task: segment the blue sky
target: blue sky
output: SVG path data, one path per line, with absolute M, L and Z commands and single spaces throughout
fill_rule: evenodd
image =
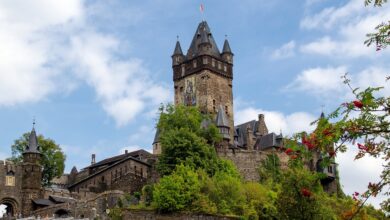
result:
M 17 0 L 2 0 L 0 4 L 0 104 L 0 160 L 10 156 L 10 147 L 15 139 L 31 129 L 33 117 L 37 122 L 37 132 L 53 139 L 62 147 L 67 155 L 66 172 L 74 165 L 81 168 L 89 164 L 91 153 L 97 154 L 97 160 L 120 153 L 126 148 L 131 150 L 141 148 L 150 150 L 157 116 L 156 112 L 160 103 L 167 103 L 173 99 L 172 87 L 171 55 L 178 35 L 183 49 L 186 53 L 196 28 L 202 18 L 198 7 L 202 2 L 205 7 L 204 15 L 221 50 L 226 34 L 235 55 L 233 92 L 236 124 L 256 118 L 258 113 L 264 113 L 270 131 L 290 134 L 302 130 L 311 130 L 309 123 L 320 115 L 322 104 L 325 112 L 333 111 L 340 103 L 353 99 L 339 77 L 348 71 L 354 87 L 385 86 L 385 77 L 389 72 L 389 50 L 376 52 L 374 47 L 368 48 L 363 45 L 366 33 L 371 32 L 376 25 L 389 19 L 390 7 L 376 8 L 364 7 L 363 0 L 297 0 L 293 3 L 280 0 L 268 1 L 264 0 L 184 1 L 176 0 L 92 1 L 70 0 L 64 1 L 42 0 L 29 1 Z M 338 156 L 342 184 L 348 194 L 363 190 L 369 182 L 378 178 L 381 163 L 368 157 L 355 164 L 351 158 L 357 150 L 353 147 L 348 153 Z M 389 96 L 390 90 L 388 85 L 380 94 Z M 372 200 L 376 205 L 379 200 Z

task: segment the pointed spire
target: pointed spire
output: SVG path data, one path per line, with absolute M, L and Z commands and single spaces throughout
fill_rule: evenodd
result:
M 204 43 L 208 43 L 211 45 L 211 49 L 207 51 L 207 54 L 215 57 L 218 58 L 220 57 L 220 53 L 212 34 L 208 25 L 206 21 L 202 21 L 198 26 L 190 46 L 186 55 L 188 59 L 192 59 L 193 57 L 198 56 L 200 52 L 199 47 L 200 44 Z
M 183 54 L 180 43 L 177 35 L 177 40 L 173 55 L 183 55 Z
M 218 109 L 218 111 L 216 119 L 216 126 L 219 127 L 228 127 L 229 129 L 229 124 L 224 110 L 221 104 Z
M 325 117 L 325 115 L 323 111 L 322 110 L 320 117 L 320 119 L 324 119 Z
M 35 129 L 35 118 L 33 122 L 33 127 L 31 132 L 30 133 L 29 138 L 28 142 L 29 140 L 28 146 L 26 148 L 25 152 L 34 153 L 39 153 L 38 148 L 38 142 Z
M 226 38 L 224 42 L 223 49 L 222 53 L 231 53 L 232 55 L 232 52 L 228 41 L 227 38 Z

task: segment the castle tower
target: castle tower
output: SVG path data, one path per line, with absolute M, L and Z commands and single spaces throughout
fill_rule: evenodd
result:
M 225 40 L 222 53 L 219 50 L 208 25 L 206 21 L 202 21 L 198 26 L 190 46 L 186 55 L 183 54 L 179 41 L 177 41 L 175 49 L 172 58 L 173 77 L 175 96 L 175 104 L 181 104 L 189 106 L 198 106 L 202 113 L 212 114 L 216 117 L 219 106 L 221 106 L 226 116 L 230 142 L 234 141 L 233 136 L 234 127 L 233 116 L 233 96 L 232 91 L 233 69 L 233 54 L 227 39 Z
M 33 209 L 33 205 L 32 200 L 37 199 L 41 197 L 41 189 L 42 167 L 40 164 L 41 154 L 38 150 L 38 142 L 34 126 L 29 137 L 29 141 L 28 145 L 23 153 L 23 157 L 22 170 L 23 170 L 22 177 L 22 212 L 23 216 L 28 216 Z

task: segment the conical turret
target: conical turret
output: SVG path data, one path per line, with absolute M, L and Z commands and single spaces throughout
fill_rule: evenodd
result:
M 225 39 L 223 47 L 222 55 L 221 53 L 223 59 L 227 62 L 231 64 L 233 64 L 233 57 L 234 55 L 231 50 L 229 43 L 227 39 Z
M 220 132 L 221 136 L 222 134 L 223 139 L 228 140 L 230 140 L 230 129 L 229 122 L 227 118 L 224 110 L 221 104 L 218 109 L 218 111 L 216 119 L 216 126 L 219 128 Z
M 184 60 L 184 54 L 183 54 L 179 40 L 177 40 L 173 55 L 172 56 L 172 65 L 175 66 L 181 64 Z

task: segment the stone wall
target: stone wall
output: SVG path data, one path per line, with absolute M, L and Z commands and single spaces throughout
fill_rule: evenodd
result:
M 19 214 L 22 210 L 21 192 L 22 184 L 22 167 L 14 164 L 12 162 L 8 161 L 1 161 L 0 159 L 0 204 L 4 204 L 11 205 L 15 214 Z M 14 185 L 7 186 L 6 183 L 7 173 L 10 173 L 11 170 L 14 174 L 13 176 L 14 178 Z
M 60 212 L 58 211 L 66 212 L 70 216 L 77 218 L 84 218 L 93 219 L 98 216 L 104 219 L 108 219 L 106 214 L 106 210 L 114 207 L 117 203 L 119 198 L 120 198 L 125 194 L 121 191 L 116 190 L 112 191 L 107 191 L 98 195 L 93 198 L 86 200 L 82 201 L 78 201 L 54 205 L 34 211 L 31 216 L 49 217 L 54 216 Z
M 214 215 L 198 214 L 190 214 L 180 213 L 161 215 L 163 214 L 157 214 L 153 211 L 143 211 L 133 210 L 129 210 L 124 212 L 124 214 L 123 219 L 140 220 L 237 220 L 241 218 L 237 217 L 233 217 L 219 216 Z
M 231 160 L 235 164 L 243 178 L 248 181 L 259 181 L 259 170 L 258 170 L 261 165 L 261 161 L 266 159 L 267 155 L 275 153 L 279 157 L 282 168 L 287 166 L 288 157 L 285 153 L 277 151 L 267 151 L 247 150 L 243 150 L 239 149 L 235 150 L 230 149 L 228 150 L 218 151 L 218 155 L 223 158 Z

